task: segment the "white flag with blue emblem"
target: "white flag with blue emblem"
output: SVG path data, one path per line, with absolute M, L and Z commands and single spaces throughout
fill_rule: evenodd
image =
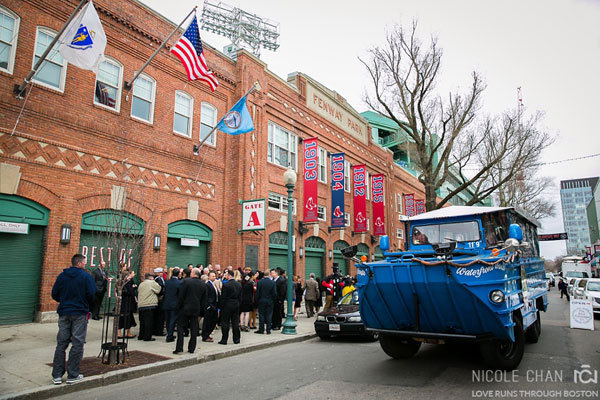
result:
M 98 65 L 104 60 L 104 52 L 107 42 L 106 37 L 99 18 L 94 7 L 92 0 L 90 0 L 78 13 L 67 27 L 59 39 L 58 49 L 62 56 L 70 63 L 80 68 L 84 69 L 91 70 L 97 73 Z
M 253 130 L 253 122 L 246 106 L 246 95 L 239 99 L 234 105 L 217 124 L 217 128 L 223 132 L 232 135 L 237 135 L 249 132 Z

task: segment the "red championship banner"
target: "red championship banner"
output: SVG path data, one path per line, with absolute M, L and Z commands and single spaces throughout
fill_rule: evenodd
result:
M 419 200 L 414 200 L 415 210 L 415 215 L 418 215 L 425 212 L 425 200 L 421 199 Z
M 318 222 L 317 207 L 317 168 L 318 164 L 317 159 L 317 138 L 303 139 L 304 163 L 303 210 L 303 222 L 305 223 Z
M 372 200 L 373 228 L 373 235 L 385 235 L 384 203 L 384 178 L 382 174 L 376 174 L 371 176 Z
M 407 217 L 411 217 L 416 215 L 415 212 L 415 207 L 414 194 L 405 194 L 404 197 L 404 213 Z
M 365 205 L 366 185 L 366 170 L 364 165 L 357 165 L 352 167 L 353 197 L 354 227 L 354 232 L 359 233 L 367 231 L 366 204 Z

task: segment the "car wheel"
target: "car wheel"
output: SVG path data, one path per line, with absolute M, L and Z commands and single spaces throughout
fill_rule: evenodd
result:
M 327 340 L 331 338 L 331 335 L 327 334 L 317 333 L 318 337 L 322 340 Z
M 380 335 L 379 339 L 381 348 L 389 356 L 396 359 L 401 359 L 410 358 L 416 354 L 421 346 L 421 342 L 418 342 L 410 338 L 391 335 Z
M 526 330 L 525 334 L 525 338 L 528 343 L 537 343 L 539 339 L 539 337 L 541 333 L 541 326 L 540 311 L 537 311 L 537 318 L 535 322 Z
M 525 339 L 521 320 L 515 317 L 515 324 L 513 328 L 515 340 L 514 342 L 506 339 L 502 340 L 492 340 L 484 342 L 480 344 L 480 350 L 483 360 L 490 368 L 500 370 L 513 370 L 519 365 L 524 353 L 524 345 Z

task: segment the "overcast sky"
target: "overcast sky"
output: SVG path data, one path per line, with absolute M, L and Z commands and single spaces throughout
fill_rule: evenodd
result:
M 466 88 L 470 82 L 470 73 L 475 70 L 483 76 L 488 86 L 484 94 L 484 112 L 494 115 L 517 105 L 517 87 L 521 87 L 526 112 L 532 113 L 539 110 L 545 112 L 544 127 L 557 138 L 555 143 L 543 153 L 542 160 L 547 163 L 600 153 L 599 130 L 596 120 L 600 110 L 600 0 L 453 0 L 389 1 L 321 0 L 287 1 L 257 0 L 247 1 L 227 0 L 225 3 L 280 23 L 280 48 L 276 51 L 261 50 L 261 58 L 273 72 L 285 79 L 288 73 L 300 71 L 341 94 L 359 113 L 367 109 L 362 99 L 365 92 L 370 90 L 367 74 L 358 57 L 366 57 L 368 49 L 384 43 L 386 30 L 398 23 L 406 25 L 414 19 L 419 20 L 419 31 L 423 37 L 437 36 L 444 53 L 441 78 L 437 88 L 442 95 L 451 90 Z M 600 175 L 600 156 L 579 160 L 547 165 L 542 168 L 541 174 L 555 178 L 555 186 L 544 194 L 557 203 L 557 217 L 543 219 L 541 233 L 564 232 L 560 209 L 559 180 L 596 176 Z M 201 0 L 140 0 L 177 24 L 197 4 L 199 18 L 203 5 Z M 542 242 L 542 254 L 549 259 L 566 253 L 565 242 Z M 220 50 L 229 43 L 229 39 L 201 30 L 201 40 Z

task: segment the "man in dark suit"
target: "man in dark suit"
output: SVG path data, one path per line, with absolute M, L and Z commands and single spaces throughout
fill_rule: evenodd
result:
M 233 278 L 233 273 L 229 270 L 225 270 L 224 277 L 227 281 L 223 285 L 221 292 L 221 298 L 220 302 L 221 306 L 221 321 L 222 339 L 217 343 L 226 345 L 228 340 L 230 324 L 232 328 L 233 341 L 236 345 L 240 342 L 239 311 L 242 289 L 241 284 Z
M 284 303 L 286 298 L 287 290 L 286 280 L 282 275 L 282 270 L 278 268 L 271 270 L 271 275 L 276 284 L 277 294 L 277 298 L 275 303 L 273 312 L 272 317 L 272 329 L 277 330 L 281 329 L 282 325 L 282 320 L 285 315 L 284 308 Z
M 101 304 L 106 293 L 108 280 L 105 271 L 105 262 L 101 260 L 98 267 L 92 271 L 92 275 L 96 288 L 96 293 L 94 299 L 91 311 L 92 319 L 97 320 L 101 319 L 100 315 L 99 317 Z
M 267 275 L 258 280 L 257 285 L 256 294 L 259 316 L 259 329 L 254 333 L 261 334 L 265 334 L 265 323 L 266 325 L 266 334 L 271 334 L 272 318 L 274 304 L 277 299 L 276 283 Z
M 213 340 L 210 336 L 214 329 L 218 320 L 218 316 L 219 292 L 215 284 L 216 276 L 215 272 L 210 271 L 208 275 L 208 280 L 206 284 L 207 288 L 207 303 L 204 316 L 202 328 L 202 341 L 207 342 L 213 342 Z
M 206 285 L 200 278 L 201 273 L 198 268 L 192 268 L 191 277 L 184 279 L 180 286 L 178 298 L 178 319 L 176 348 L 173 353 L 176 354 L 183 352 L 183 341 L 185 329 L 189 327 L 190 331 L 190 337 L 188 345 L 188 352 L 192 353 L 195 351 L 199 327 L 198 324 L 198 317 L 203 316 L 206 305 L 207 290 Z
M 163 306 L 165 323 L 166 321 L 167 333 L 166 342 L 174 342 L 174 330 L 177 320 L 177 307 L 179 290 L 181 283 L 179 276 L 180 270 L 176 266 L 172 271 L 172 276 L 165 284 Z

